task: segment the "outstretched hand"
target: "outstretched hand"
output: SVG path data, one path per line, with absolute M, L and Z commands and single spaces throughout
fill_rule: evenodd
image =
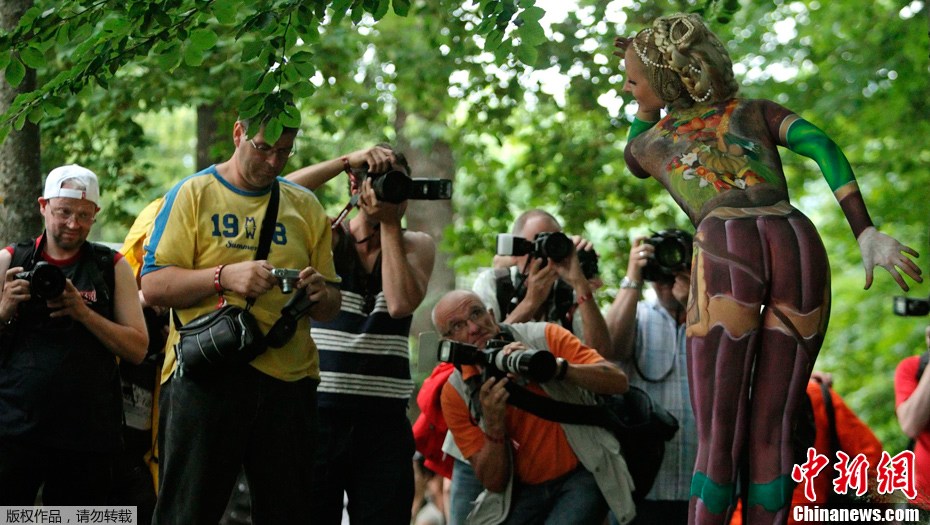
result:
M 901 275 L 901 271 L 919 283 L 923 282 L 920 267 L 905 254 L 915 257 L 920 257 L 917 251 L 901 243 L 894 238 L 880 232 L 874 227 L 869 227 L 862 232 L 857 239 L 859 244 L 866 275 L 865 289 L 870 289 L 873 279 L 873 267 L 878 266 L 885 268 L 904 291 L 909 291 L 909 287 Z

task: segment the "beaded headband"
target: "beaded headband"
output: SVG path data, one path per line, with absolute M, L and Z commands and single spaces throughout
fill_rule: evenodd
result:
M 635 37 L 631 41 L 635 52 L 640 59 L 644 64 L 653 68 L 662 69 L 666 69 L 678 73 L 680 72 L 670 65 L 658 63 L 648 58 L 644 50 L 638 44 Z M 671 44 L 677 46 L 684 42 L 686 38 L 692 34 L 694 27 L 688 19 L 682 18 L 675 21 L 672 25 L 676 23 L 684 23 L 687 27 L 686 32 L 679 39 L 668 38 Z M 706 93 L 702 96 L 697 96 L 686 89 L 690 97 L 696 102 L 701 103 L 706 101 L 711 97 L 713 89 L 709 87 Z M 701 75 L 701 70 L 692 64 L 688 64 L 688 69 L 697 75 Z M 655 31 L 652 28 L 641 31 L 646 38 Z M 664 38 L 660 35 L 656 35 L 655 40 L 658 48 L 660 37 L 664 42 Z

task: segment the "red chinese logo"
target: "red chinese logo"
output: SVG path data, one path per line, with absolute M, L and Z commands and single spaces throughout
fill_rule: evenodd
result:
M 818 454 L 814 448 L 810 447 L 807 451 L 807 461 L 800 465 L 794 465 L 791 474 L 791 479 L 797 483 L 804 482 L 804 493 L 806 498 L 810 501 L 815 501 L 816 497 L 816 492 L 814 488 L 813 480 L 823 469 L 830 462 L 825 455 Z
M 882 494 L 888 494 L 900 489 L 910 500 L 916 498 L 915 474 L 912 468 L 914 461 L 914 451 L 905 450 L 892 457 L 884 450 L 877 468 L 878 492 Z

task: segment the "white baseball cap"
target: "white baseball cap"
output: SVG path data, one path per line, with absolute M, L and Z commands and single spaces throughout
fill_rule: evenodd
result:
M 93 202 L 99 209 L 99 186 L 96 174 L 88 169 L 76 164 L 72 164 L 59 167 L 52 170 L 47 177 L 43 196 L 46 200 L 58 197 L 63 197 L 87 200 Z M 69 180 L 75 180 L 86 189 L 63 188 L 62 185 Z

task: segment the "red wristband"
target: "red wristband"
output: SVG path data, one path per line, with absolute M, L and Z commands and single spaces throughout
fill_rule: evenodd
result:
M 593 292 L 590 292 L 577 298 L 576 303 L 579 306 L 585 302 L 592 299 L 593 297 Z
M 341 160 L 343 164 L 343 168 L 344 172 L 345 172 L 351 176 L 352 175 L 353 175 L 351 171 L 351 167 L 347 156 L 342 156 Z
M 223 286 L 222 286 L 220 282 L 221 278 L 221 273 L 225 265 L 221 264 L 215 268 L 213 283 L 215 290 L 218 294 L 222 294 L 225 290 Z

